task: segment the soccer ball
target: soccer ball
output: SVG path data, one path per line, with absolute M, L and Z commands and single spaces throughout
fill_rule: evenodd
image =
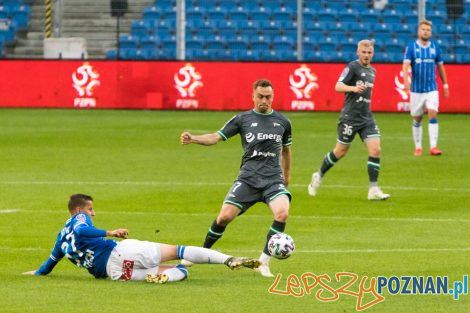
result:
M 277 233 L 271 237 L 268 243 L 268 250 L 271 255 L 272 256 L 278 259 L 285 259 L 291 256 L 295 250 L 295 246 L 294 241 L 291 236 L 284 233 Z

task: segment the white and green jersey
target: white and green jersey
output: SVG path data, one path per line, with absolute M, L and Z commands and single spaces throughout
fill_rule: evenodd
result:
M 349 63 L 342 73 L 338 81 L 346 85 L 351 86 L 365 85 L 367 88 L 363 93 L 345 92 L 345 98 L 343 107 L 340 116 L 340 121 L 348 123 L 355 126 L 359 126 L 370 123 L 374 121 L 370 106 L 371 102 L 372 89 L 374 85 L 376 71 L 373 67 L 361 65 L 358 60 L 356 60 Z
M 254 110 L 249 110 L 238 114 L 228 121 L 218 132 L 221 137 L 225 140 L 237 134 L 240 134 L 244 153 L 238 179 L 247 183 L 256 188 L 263 188 L 268 184 L 272 183 L 272 179 L 279 179 L 283 181 L 280 159 L 281 150 L 283 146 L 291 145 L 292 141 L 291 134 L 291 124 L 289 120 L 281 114 L 274 110 L 270 113 L 266 114 L 259 113 Z

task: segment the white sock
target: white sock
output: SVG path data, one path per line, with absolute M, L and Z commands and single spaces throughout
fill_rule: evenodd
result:
M 184 279 L 188 276 L 188 272 L 186 268 L 184 266 L 178 265 L 178 266 L 174 268 L 168 269 L 162 272 L 162 274 L 164 274 L 168 276 L 169 278 L 169 282 L 180 281 Z
M 211 249 L 204 248 L 200 247 L 188 246 L 178 246 L 178 254 L 179 258 L 184 258 L 184 259 L 196 264 L 223 264 L 230 256 Z
M 268 255 L 263 252 L 262 253 L 259 259 L 259 260 L 262 264 L 269 265 L 270 260 L 271 256 Z
M 429 133 L 430 144 L 430 148 L 438 147 L 437 146 L 438 137 L 439 131 L 439 124 L 437 123 L 429 123 L 428 131 Z
M 415 149 L 422 149 L 422 135 L 423 131 L 421 123 L 419 123 L 413 122 L 412 130 L 413 138 L 415 145 Z

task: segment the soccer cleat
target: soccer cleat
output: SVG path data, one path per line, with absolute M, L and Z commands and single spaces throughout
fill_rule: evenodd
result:
M 260 264 L 259 260 L 251 258 L 243 257 L 230 257 L 223 263 L 226 265 L 231 269 L 234 270 L 238 269 L 242 267 L 245 267 L 253 269 L 257 268 L 261 265 Z
M 442 151 L 436 147 L 434 147 L 430 149 L 430 155 L 435 156 L 441 155 L 442 153 Z
M 165 274 L 160 274 L 156 275 L 152 274 L 147 274 L 146 279 L 146 281 L 150 283 L 163 284 L 168 282 L 169 280 L 169 276 Z
M 312 179 L 309 185 L 308 186 L 308 194 L 311 196 L 315 196 L 317 193 L 317 191 L 321 183 L 322 179 L 321 175 L 317 172 L 316 172 L 312 174 Z
M 414 156 L 421 156 L 422 154 L 422 149 L 421 148 L 417 148 L 416 150 L 415 148 Z
M 194 265 L 194 263 L 190 261 L 183 259 L 182 259 L 180 263 L 185 266 L 188 267 L 192 267 L 190 266 Z
M 261 265 L 255 270 L 258 272 L 263 276 L 266 277 L 274 277 L 274 276 L 271 272 L 268 264 L 261 263 Z
M 383 193 L 379 187 L 371 187 L 369 190 L 368 196 L 368 200 L 385 200 L 391 197 L 389 196 L 391 195 Z

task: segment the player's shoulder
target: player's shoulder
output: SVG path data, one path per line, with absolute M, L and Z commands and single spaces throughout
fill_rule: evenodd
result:
M 91 219 L 85 214 L 83 213 L 79 213 L 75 215 L 71 218 L 71 223 L 74 225 L 80 224 L 84 224 L 91 223 Z
M 273 110 L 273 117 L 286 124 L 290 125 L 291 123 L 291 121 L 285 115 L 278 111 L 277 110 Z
M 356 60 L 352 61 L 347 64 L 347 68 L 349 68 L 349 71 L 354 73 L 355 72 L 360 71 L 363 67 L 359 62 L 359 60 Z

